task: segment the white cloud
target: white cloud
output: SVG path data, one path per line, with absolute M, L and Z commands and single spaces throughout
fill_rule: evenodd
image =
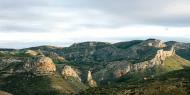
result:
M 190 3 L 189 1 L 183 1 L 185 0 L 181 1 L 177 0 L 179 1 L 172 2 L 167 5 L 164 9 L 166 13 L 170 14 L 172 17 L 172 15 L 175 16 L 175 15 L 180 16 L 189 16 L 190 14 L 190 5 L 189 7 Z
M 51 43 L 53 45 L 63 46 L 62 42 L 63 43 L 67 43 L 67 45 L 70 45 L 75 42 L 94 41 L 99 41 L 114 42 L 125 41 L 131 39 L 138 39 L 157 38 L 172 38 L 166 40 L 175 40 L 175 38 L 184 38 L 188 39 L 188 38 L 190 35 L 190 28 L 188 27 L 178 28 L 172 27 L 168 28 L 157 26 L 144 26 L 138 25 L 136 26 L 127 26 L 119 28 L 114 28 L 116 29 L 110 28 L 101 28 L 93 29 L 93 30 L 90 28 L 81 28 L 81 30 L 79 30 L 72 32 L 54 32 L 44 33 L 46 32 L 38 33 L 30 33 L 32 32 L 24 33 L 17 32 L 11 33 L 0 33 L 0 42 L 15 42 L 20 43 L 25 42 L 25 44 L 29 44 L 32 42 L 40 42 L 46 44 L 47 44 L 47 42 Z M 0 44 L 3 45 L 3 43 Z

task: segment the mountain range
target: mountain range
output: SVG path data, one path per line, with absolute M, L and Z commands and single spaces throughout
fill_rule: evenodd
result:
M 145 40 L 137 40 L 122 42 L 115 43 L 113 44 L 105 42 L 89 42 L 75 43 L 68 47 L 43 46 L 33 47 L 21 49 L 0 49 L 0 94 L 3 95 L 189 95 L 190 93 L 190 47 L 190 43 L 185 43 L 173 41 L 164 42 L 160 40 L 156 39 L 149 39 Z

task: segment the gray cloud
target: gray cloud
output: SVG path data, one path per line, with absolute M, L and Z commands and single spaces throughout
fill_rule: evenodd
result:
M 17 31 L 22 32 L 48 32 L 48 31 L 45 27 L 41 27 L 36 25 L 18 25 L 14 24 L 16 25 L 10 24 L 11 25 L 8 24 L 6 25 L 4 25 L 0 26 L 0 31 L 11 32 L 16 32 L 14 31 L 19 32 Z
M 171 26 L 188 26 L 190 25 L 189 21 L 190 17 L 190 7 L 186 7 L 190 4 L 190 1 L 186 0 L 141 0 L 103 0 L 99 1 L 95 0 L 76 0 L 79 2 L 74 2 L 74 0 L 70 0 L 72 1 L 68 4 L 66 4 L 68 8 L 70 6 L 77 8 L 86 9 L 90 9 L 90 8 L 98 10 L 106 14 L 108 14 L 115 15 L 118 19 L 116 19 L 124 24 L 143 24 L 152 25 Z M 129 19 L 132 21 L 130 22 L 126 21 L 125 18 Z M 169 7 L 173 7 L 173 9 L 166 9 Z M 182 14 L 178 11 L 184 11 L 184 13 Z M 177 12 L 171 13 L 169 12 L 171 11 L 175 11 Z
M 5 21 L 10 23 L 8 24 L 2 25 L 0 30 L 7 31 L 13 30 L 17 30 L 21 32 L 33 31 L 51 31 L 50 27 L 51 28 L 56 28 L 59 22 L 59 24 L 67 25 L 65 24 L 71 25 L 67 27 L 62 26 L 66 31 L 72 30 L 76 30 L 72 28 L 76 27 L 77 30 L 79 26 L 80 27 L 92 28 L 107 27 L 111 28 L 116 27 L 120 27 L 128 25 L 133 25 L 137 24 L 146 25 L 169 26 L 175 27 L 182 26 L 190 26 L 190 7 L 188 7 L 190 1 L 188 0 L 131 0 L 0 0 L 0 20 L 1 24 Z M 22 26 L 24 24 L 29 25 L 36 22 L 40 25 Z M 48 26 L 47 30 L 43 28 Z M 65 14 L 69 14 L 66 17 Z

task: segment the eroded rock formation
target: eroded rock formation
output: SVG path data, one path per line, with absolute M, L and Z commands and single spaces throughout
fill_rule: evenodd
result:
M 56 67 L 51 58 L 47 57 L 41 57 L 37 58 L 37 60 L 33 62 L 26 63 L 24 66 L 25 70 L 26 70 L 33 73 L 37 75 L 47 75 L 52 74 L 56 71 Z
M 165 58 L 169 57 L 175 54 L 175 51 L 173 47 L 170 49 L 172 50 L 166 51 L 162 49 L 157 51 L 157 53 L 155 57 L 156 60 L 165 60 Z
M 62 76 L 65 76 L 63 77 L 67 79 L 69 77 L 73 77 L 79 80 L 80 82 L 81 80 L 81 79 L 75 70 L 70 66 L 67 65 L 63 67 L 62 72 L 61 71 Z
M 96 82 L 92 77 L 91 71 L 88 71 L 87 80 L 89 86 L 92 87 L 97 87 L 97 83 Z
M 166 58 L 169 57 L 173 56 L 175 55 L 175 51 L 173 47 L 169 50 L 166 50 L 162 49 L 158 50 L 154 57 L 150 60 L 145 61 L 133 64 L 130 63 L 130 62 L 123 60 L 125 61 L 119 61 L 111 62 L 104 68 L 106 69 L 99 70 L 101 71 L 95 73 L 96 77 L 94 78 L 99 81 L 106 80 L 112 75 L 113 75 L 113 78 L 118 78 L 126 75 L 133 72 L 144 72 L 144 70 L 152 69 L 153 68 L 160 65 L 162 66 L 166 65 L 163 63 Z
M 127 74 L 128 73 L 132 71 L 140 71 L 144 70 L 148 68 L 153 68 L 155 66 L 160 65 L 164 65 L 163 62 L 166 58 L 171 56 L 175 55 L 175 51 L 173 47 L 172 46 L 171 50 L 167 51 L 165 51 L 162 49 L 157 51 L 157 53 L 153 59 L 151 60 L 149 60 L 147 61 L 134 64 L 130 64 L 126 65 L 126 63 L 124 66 L 120 66 L 120 68 L 114 71 L 113 74 L 116 78 L 120 77 Z

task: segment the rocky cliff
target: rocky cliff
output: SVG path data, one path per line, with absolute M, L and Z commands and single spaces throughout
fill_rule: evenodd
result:
M 166 51 L 162 49 L 157 51 L 157 53 L 153 59 L 147 61 L 134 64 L 130 64 L 125 67 L 125 68 L 117 70 L 114 72 L 115 77 L 120 77 L 127 74 L 128 73 L 132 71 L 132 72 L 136 72 L 141 71 L 146 69 L 150 69 L 156 66 L 160 65 L 164 65 L 163 61 L 168 57 L 175 55 L 175 51 L 173 47 L 170 49 L 172 50 Z
M 66 79 L 70 77 L 76 78 L 77 80 L 81 81 L 81 79 L 75 70 L 70 66 L 66 65 L 67 66 L 64 66 L 61 73 L 64 78 Z
M 129 63 L 131 62 L 125 61 L 118 61 L 109 63 L 106 67 L 106 68 L 99 71 L 95 74 L 99 82 L 100 81 L 105 80 L 109 77 L 113 75 L 114 78 L 119 78 L 133 72 L 142 72 L 146 70 L 151 69 L 155 67 L 160 65 L 164 65 L 163 61 L 168 57 L 170 57 L 174 55 L 175 55 L 175 51 L 173 47 L 171 48 L 169 49 L 171 50 L 166 50 L 162 49 L 158 50 L 154 58 L 153 59 L 142 62 L 137 63 L 133 64 Z
M 32 61 L 25 63 L 24 67 L 26 71 L 31 72 L 37 75 L 47 75 L 52 74 L 56 71 L 56 67 L 54 63 L 51 58 L 47 57 L 40 57 L 38 58 L 31 62 Z
M 88 71 L 87 80 L 89 86 L 92 87 L 97 87 L 97 83 L 96 82 L 92 77 L 91 71 Z

